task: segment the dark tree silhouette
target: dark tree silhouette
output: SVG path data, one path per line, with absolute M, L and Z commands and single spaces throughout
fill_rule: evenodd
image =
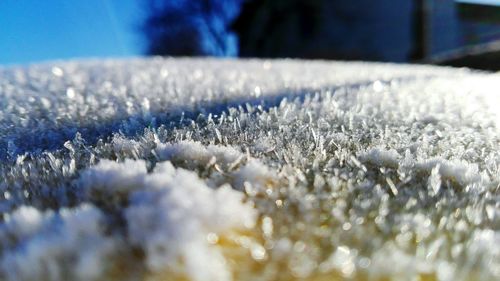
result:
M 348 59 L 378 60 L 382 59 L 372 45 L 374 32 L 370 29 L 373 24 L 374 7 L 378 5 L 378 1 L 366 0 L 338 0 L 334 1 L 324 0 L 253 0 L 245 3 L 240 14 L 232 26 L 239 38 L 239 52 L 242 57 L 284 57 L 307 58 Z
M 320 27 L 322 20 L 322 16 L 321 11 L 325 0 L 254 0 L 246 2 L 243 6 L 241 13 L 232 26 L 239 36 L 239 51 L 241 56 L 274 57 L 300 57 L 305 55 L 298 54 L 306 52 L 307 42 L 316 36 Z
M 430 42 L 430 38 L 429 34 L 430 30 L 428 21 L 429 21 L 430 8 L 429 5 L 428 0 L 413 0 L 413 41 L 413 49 L 410 55 L 409 60 L 414 61 L 421 61 L 427 58 L 429 54 Z
M 402 1 L 384 0 L 334 0 L 173 0 L 146 0 L 149 15 L 144 25 L 145 35 L 149 43 L 147 53 L 157 55 L 211 56 L 278 57 L 389 61 L 407 61 L 412 54 L 414 58 L 422 58 L 427 50 L 416 44 L 427 38 L 418 30 L 423 30 L 419 9 L 414 14 L 411 10 L 420 7 L 411 3 L 421 3 L 428 0 L 406 0 Z M 412 38 L 412 26 L 417 36 Z M 412 14 L 415 21 L 411 22 Z
M 146 5 L 148 16 L 143 27 L 146 38 L 149 43 L 147 53 L 155 55 L 190 56 L 204 56 L 208 55 L 217 56 L 237 55 L 237 41 L 236 37 L 228 28 L 229 25 L 238 14 L 242 0 L 170 0 L 166 1 L 156 0 L 148 0 Z

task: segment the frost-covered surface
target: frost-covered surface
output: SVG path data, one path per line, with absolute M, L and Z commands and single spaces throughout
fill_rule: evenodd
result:
M 239 280 L 328 280 L 345 279 L 370 280 L 498 280 L 500 276 L 500 113 L 499 74 L 476 73 L 465 70 L 433 67 L 381 64 L 297 61 L 244 61 L 201 59 L 138 59 L 121 61 L 66 62 L 0 69 L 0 279 L 5 280 Z

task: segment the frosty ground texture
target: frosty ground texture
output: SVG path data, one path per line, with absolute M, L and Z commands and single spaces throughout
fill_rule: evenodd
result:
M 343 280 L 500 280 L 500 93 L 500 75 L 426 66 L 333 62 L 191 59 L 155 59 L 145 59 L 49 63 L 0 69 L 0 280 Z

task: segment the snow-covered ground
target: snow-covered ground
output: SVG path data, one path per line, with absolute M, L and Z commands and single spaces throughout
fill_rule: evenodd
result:
M 0 69 L 0 280 L 296 280 L 416 280 L 498 280 L 500 276 L 500 75 L 458 69 L 384 64 L 281 60 L 152 59 L 60 62 Z

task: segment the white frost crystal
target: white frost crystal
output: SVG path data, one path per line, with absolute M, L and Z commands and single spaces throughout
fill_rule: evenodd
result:
M 82 172 L 80 179 L 83 186 L 92 189 L 86 192 L 98 191 L 97 192 L 107 193 L 112 196 L 121 193 L 127 193 L 140 188 L 144 179 L 144 177 L 147 173 L 145 162 L 140 160 L 138 161 L 127 159 L 123 163 L 119 163 L 108 160 L 102 160 L 99 164 L 88 169 Z
M 7 280 L 66 280 L 68 268 L 72 268 L 70 276 L 75 280 L 97 280 L 103 273 L 103 264 L 107 264 L 107 258 L 116 246 L 114 240 L 106 237 L 101 227 L 103 216 L 101 211 L 92 206 L 84 204 L 74 209 L 63 209 L 57 214 L 50 212 L 42 213 L 31 207 L 22 207 L 13 212 L 12 216 L 5 221 L 0 233 L 2 244 L 3 255 L 0 265 L 3 277 Z M 6 244 L 11 238 L 16 242 L 12 244 Z
M 232 229 L 241 229 L 253 227 L 255 219 L 255 212 L 251 205 L 242 203 L 243 194 L 233 190 L 227 185 L 214 190 L 210 188 L 192 172 L 175 168 L 168 162 L 164 162 L 157 165 L 150 174 L 143 173 L 141 182 L 135 182 L 136 192 L 132 192 L 129 196 L 130 205 L 124 210 L 128 228 L 127 233 L 132 244 L 137 245 L 145 250 L 147 267 L 153 271 L 159 271 L 167 269 L 174 271 L 181 271 L 195 280 L 230 280 L 231 273 L 228 269 L 220 250 L 207 243 L 207 236 L 212 233 L 221 234 Z M 102 166 L 104 175 L 109 175 L 106 171 L 106 167 L 110 163 L 104 163 L 95 167 L 98 171 Z M 138 161 L 135 166 L 144 167 L 143 161 Z M 123 184 L 127 185 L 127 178 L 123 178 Z M 124 168 L 131 165 L 123 163 Z M 178 264 L 181 259 L 184 264 Z M 116 176 L 120 176 L 119 171 Z
M 78 181 L 93 195 L 95 191 L 104 192 L 106 197 L 123 196 L 128 197 L 128 204 L 123 210 L 127 228 L 126 236 L 132 246 L 137 246 L 144 250 L 147 268 L 153 272 L 169 271 L 180 273 L 195 280 L 231 280 L 231 273 L 219 248 L 207 242 L 207 236 L 212 234 L 221 235 L 229 231 L 254 227 L 256 213 L 250 203 L 243 203 L 243 194 L 226 185 L 213 189 L 209 187 L 193 172 L 174 168 L 170 162 L 159 163 L 151 173 L 147 173 L 144 160 L 127 160 L 121 164 L 103 159 L 99 164 L 84 171 Z M 12 213 L 11 217 L 6 220 L 1 236 L 7 241 L 11 235 L 15 237 L 19 246 L 9 250 L 9 245 L 3 246 L 7 249 L 1 264 L 8 280 L 29 280 L 43 278 L 54 280 L 65 280 L 65 268 L 71 260 L 75 260 L 75 266 L 72 278 L 80 280 L 94 280 L 103 272 L 99 272 L 107 262 L 106 257 L 112 254 L 115 246 L 125 237 L 105 235 L 103 228 L 103 214 L 93 206 L 82 205 L 75 209 L 61 209 L 58 214 L 52 212 L 42 213 L 31 207 L 22 207 Z M 24 263 L 29 263 L 31 267 L 25 268 Z
M 500 280 L 500 193 L 500 110 L 500 75 L 453 68 L 369 63 L 279 60 L 149 59 L 60 62 L 0 69 L 0 280 L 297 280 L 331 280 L 341 277 L 353 280 Z
M 231 147 L 226 147 L 214 145 L 210 145 L 206 147 L 199 143 L 190 141 L 184 141 L 173 144 L 158 144 L 156 152 L 162 160 L 188 160 L 206 166 L 211 164 L 210 162 L 221 164 L 228 166 L 238 160 L 243 154 Z

